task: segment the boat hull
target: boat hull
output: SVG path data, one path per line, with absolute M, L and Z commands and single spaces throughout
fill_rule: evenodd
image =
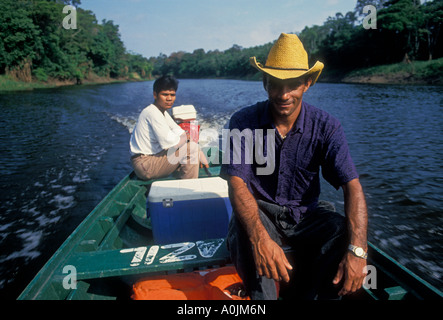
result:
M 132 173 L 124 178 L 95 208 L 66 240 L 25 289 L 17 299 L 24 300 L 85 300 L 130 299 L 132 286 L 137 280 L 150 275 L 166 274 L 221 267 L 230 264 L 229 254 L 224 239 L 203 239 L 199 241 L 160 245 L 154 243 L 146 210 L 146 200 L 152 181 L 141 181 Z M 370 242 L 368 264 L 374 267 L 374 283 L 369 283 L 369 287 L 362 290 L 354 298 L 368 300 L 405 300 L 442 299 L 442 293 L 437 289 L 394 260 Z M 213 175 L 219 175 L 220 166 L 214 166 L 209 169 Z M 200 176 L 206 176 L 205 172 L 201 169 Z

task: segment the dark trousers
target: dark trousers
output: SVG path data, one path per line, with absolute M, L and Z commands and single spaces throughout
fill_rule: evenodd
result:
M 346 221 L 344 217 L 321 204 L 314 210 L 310 212 L 297 224 L 289 217 L 289 209 L 284 207 L 258 200 L 260 219 L 272 239 L 283 248 L 288 249 L 287 257 L 294 269 L 290 272 L 291 281 L 287 284 L 281 283 L 281 288 L 284 292 L 284 298 L 309 300 L 316 299 L 332 299 L 337 298 L 338 287 L 333 286 L 332 281 L 338 269 L 338 265 L 346 251 L 347 242 Z M 232 260 L 238 272 L 244 283 L 247 292 L 253 300 L 277 300 L 277 289 L 275 281 L 264 276 L 259 276 L 256 269 L 252 253 L 252 246 L 243 227 L 234 213 L 230 222 L 227 240 Z

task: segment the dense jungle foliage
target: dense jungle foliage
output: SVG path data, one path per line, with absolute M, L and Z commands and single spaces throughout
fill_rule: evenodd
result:
M 118 26 L 111 21 L 103 20 L 101 24 L 97 22 L 94 13 L 80 8 L 81 0 L 58 0 L 54 1 L 38 0 L 0 0 L 0 74 L 8 74 L 15 79 L 25 81 L 31 81 L 31 77 L 44 82 L 50 78 L 61 80 L 75 79 L 79 84 L 84 79 L 98 77 L 107 77 L 111 78 L 130 77 L 135 73 L 141 78 L 150 78 L 153 67 L 146 58 L 141 55 L 127 52 L 120 37 Z M 77 29 L 67 29 L 63 27 L 63 20 L 72 12 L 62 13 L 65 5 L 77 6 Z
M 317 60 L 324 62 L 326 66 L 325 73 L 343 75 L 352 70 L 362 68 L 405 61 L 438 59 L 443 56 L 443 34 L 442 30 L 443 16 L 443 0 L 426 1 L 421 4 L 419 0 L 357 0 L 355 9 L 345 14 L 337 13 L 334 17 L 330 17 L 321 25 L 307 26 L 298 34 L 308 53 L 311 66 Z M 179 51 L 168 56 L 164 55 L 150 59 L 154 66 L 153 74 L 171 73 L 179 77 L 205 77 L 250 78 L 256 76 L 257 71 L 249 66 L 249 57 L 256 56 L 258 61 L 265 63 L 272 42 L 264 45 L 248 48 L 243 48 L 237 45 L 225 51 L 210 51 L 206 52 L 202 49 L 198 49 L 191 53 Z M 365 29 L 362 21 L 372 13 L 364 13 L 363 8 L 367 5 L 373 5 L 376 9 L 376 29 Z M 374 26 L 375 21 L 368 20 L 369 25 Z
M 235 45 L 225 51 L 197 49 L 191 53 L 182 51 L 175 52 L 169 55 L 161 54 L 157 57 L 148 58 L 127 51 L 120 37 L 119 28 L 113 21 L 104 20 L 99 24 L 94 13 L 81 8 L 81 0 L 1 0 L 0 5 L 0 74 L 9 74 L 19 79 L 36 79 L 45 82 L 48 78 L 65 79 L 76 79 L 80 84 L 83 79 L 94 77 L 125 78 L 135 77 L 148 78 L 168 73 L 180 78 L 257 78 L 257 71 L 249 65 L 249 57 L 256 56 L 260 62 L 265 63 L 267 55 L 273 43 L 247 48 Z M 443 0 L 426 1 L 412 0 L 357 0 L 354 11 L 329 17 L 322 25 L 307 26 L 298 34 L 308 52 L 311 65 L 318 59 L 326 64 L 325 73 L 331 75 L 343 75 L 352 70 L 404 61 L 431 60 L 443 57 L 443 33 L 441 29 L 443 18 Z M 61 23 L 66 16 L 61 10 L 67 3 L 77 7 L 78 29 L 65 30 Z M 367 5 L 373 5 L 376 9 L 376 20 L 367 20 L 375 29 L 365 29 L 362 22 L 372 13 L 362 10 Z M 435 73 L 443 73 L 442 64 L 433 64 Z

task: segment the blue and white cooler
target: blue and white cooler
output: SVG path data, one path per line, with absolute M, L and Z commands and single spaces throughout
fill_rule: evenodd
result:
M 163 244 L 210 239 L 227 237 L 228 225 L 232 212 L 232 208 L 229 199 L 227 182 L 223 179 L 219 177 L 209 177 L 211 178 L 165 180 L 152 183 L 148 198 L 148 209 L 151 219 L 153 235 L 155 242 L 159 244 Z

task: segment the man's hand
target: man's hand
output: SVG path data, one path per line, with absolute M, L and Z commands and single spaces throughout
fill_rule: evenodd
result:
M 349 243 L 362 247 L 365 250 L 367 250 L 367 228 L 368 220 L 366 203 L 362 187 L 358 179 L 354 179 L 342 186 L 344 194 L 345 206 L 345 213 L 348 221 Z M 344 295 L 352 293 L 361 288 L 365 277 L 366 276 L 364 268 L 366 265 L 366 260 L 355 256 L 352 253 L 348 251 L 340 263 L 335 277 L 332 283 L 337 284 L 343 280 L 343 286 L 338 295 Z
M 366 275 L 365 271 L 366 260 L 361 258 L 355 257 L 352 253 L 347 252 L 338 267 L 338 270 L 334 279 L 333 278 L 333 283 L 336 284 L 343 280 L 343 285 L 342 289 L 337 293 L 341 296 L 356 292 L 356 291 L 362 287 L 364 279 Z
M 258 206 L 256 201 L 241 178 L 232 175 L 229 180 L 229 191 L 231 203 L 235 209 L 235 212 L 238 218 L 243 225 L 250 240 L 252 245 L 254 259 L 257 271 L 260 276 L 264 276 L 277 281 L 283 280 L 289 282 L 289 277 L 288 270 L 293 270 L 287 259 L 284 252 L 278 244 L 271 239 L 267 231 L 263 225 L 260 218 Z
M 288 261 L 282 248 L 270 238 L 266 237 L 267 238 L 259 238 L 258 241 L 252 241 L 253 253 L 257 271 L 260 276 L 265 276 L 270 279 L 274 279 L 275 281 L 279 281 L 284 280 L 285 282 L 289 282 L 290 278 L 287 270 L 292 270 L 292 266 Z

